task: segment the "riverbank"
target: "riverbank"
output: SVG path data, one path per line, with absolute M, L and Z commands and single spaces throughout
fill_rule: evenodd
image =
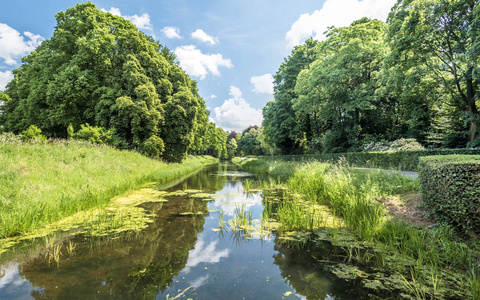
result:
M 467 239 L 451 229 L 435 223 L 428 227 L 400 220 L 381 200 L 412 193 L 418 193 L 419 189 L 418 179 L 404 177 L 397 173 L 389 173 L 358 170 L 350 170 L 341 166 L 316 162 L 307 163 L 276 161 L 268 159 L 236 159 L 235 163 L 252 172 L 272 175 L 281 178 L 281 195 L 282 201 L 269 210 L 270 217 L 278 222 L 276 228 L 285 236 L 302 237 L 307 240 L 316 239 L 327 240 L 334 244 L 338 243 L 339 229 L 346 229 L 359 239 L 356 243 L 344 245 L 349 264 L 334 270 L 335 274 L 357 280 L 362 280 L 367 285 L 379 290 L 384 289 L 390 291 L 397 289 L 399 293 L 408 293 L 419 299 L 480 299 L 480 285 L 476 268 L 479 256 L 478 247 L 475 242 Z M 325 206 L 333 217 L 334 222 L 328 221 L 319 205 Z
M 26 144 L 4 143 L 0 144 L 0 238 L 22 235 L 84 210 L 105 205 L 114 197 L 148 182 L 162 182 L 176 178 L 199 169 L 207 164 L 219 161 L 212 157 L 189 156 L 183 163 L 171 164 L 149 158 L 135 152 L 118 150 L 113 148 L 72 141 L 54 141 L 56 142 Z

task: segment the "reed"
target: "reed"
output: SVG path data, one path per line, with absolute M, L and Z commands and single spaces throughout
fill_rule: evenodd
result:
M 478 257 L 477 248 L 468 246 L 452 228 L 439 225 L 429 228 L 420 228 L 391 217 L 380 203 L 376 199 L 380 197 L 411 191 L 419 191 L 418 180 L 401 176 L 396 173 L 373 172 L 358 170 L 350 170 L 342 166 L 316 162 L 296 163 L 286 162 L 294 171 L 285 184 L 287 191 L 277 209 L 276 214 L 266 207 L 268 217 L 273 215 L 281 223 L 280 228 L 286 231 L 293 230 L 312 231 L 312 219 L 308 214 L 308 206 L 293 199 L 295 194 L 303 196 L 310 203 L 322 204 L 328 206 L 335 216 L 343 220 L 344 225 L 364 240 L 384 249 L 383 253 L 369 254 L 363 257 L 357 250 L 351 249 L 351 259 L 355 261 L 375 261 L 378 266 L 385 268 L 393 267 L 386 260 L 386 255 L 395 256 L 394 268 L 401 274 L 406 274 L 409 278 L 407 288 L 417 297 L 421 299 L 436 293 L 442 283 L 437 274 L 432 273 L 431 279 L 424 271 L 426 266 L 431 270 L 445 269 L 466 274 L 470 271 L 468 284 L 470 288 L 470 294 L 473 299 L 480 299 L 480 281 L 476 273 L 471 271 Z M 267 159 L 260 159 L 258 166 L 270 170 Z M 313 228 L 322 222 L 313 217 Z M 243 166 L 255 165 L 255 161 L 251 160 Z M 428 295 L 424 288 L 427 283 L 430 288 Z M 279 163 L 275 161 L 275 168 L 280 169 Z

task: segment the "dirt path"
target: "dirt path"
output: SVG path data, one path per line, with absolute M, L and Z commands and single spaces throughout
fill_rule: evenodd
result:
M 418 178 L 418 172 L 406 171 L 390 170 L 380 169 L 370 168 L 366 168 L 352 167 L 351 169 L 363 170 L 372 171 L 381 171 L 389 173 L 392 173 L 397 172 L 403 175 L 404 176 L 412 178 Z

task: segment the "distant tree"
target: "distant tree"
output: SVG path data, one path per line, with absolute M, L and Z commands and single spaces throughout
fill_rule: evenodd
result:
M 238 143 L 238 152 L 244 155 L 261 155 L 265 154 L 261 144 L 260 138 L 259 140 L 260 131 L 253 127 L 249 127 L 242 132 L 246 132 L 240 136 Z

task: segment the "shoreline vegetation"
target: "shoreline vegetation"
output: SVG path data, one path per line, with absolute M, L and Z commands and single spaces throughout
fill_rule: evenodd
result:
M 214 163 L 219 159 L 209 156 L 190 156 L 181 163 L 168 163 L 147 157 L 132 151 L 124 151 L 103 145 L 93 145 L 87 142 L 63 140 L 34 141 L 26 143 L 15 140 L 0 142 L 0 239 L 22 235 L 44 227 L 52 223 L 88 209 L 106 206 L 112 198 L 150 182 L 163 182 L 177 178 L 197 170 L 207 164 Z
M 452 228 L 441 224 L 426 226 L 404 221 L 393 215 L 381 200 L 420 192 L 419 179 L 408 178 L 396 173 L 375 172 L 349 169 L 347 164 L 331 164 L 312 161 L 305 162 L 277 161 L 270 158 L 237 158 L 233 161 L 244 170 L 277 178 L 273 186 L 282 201 L 275 203 L 267 203 L 267 219 L 274 220 L 276 230 L 286 239 L 300 240 L 304 243 L 316 239 L 327 240 L 333 244 L 339 244 L 345 247 L 347 264 L 333 268 L 333 272 L 338 276 L 360 281 L 377 292 L 389 293 L 393 291 L 419 299 L 480 299 L 480 283 L 478 276 L 479 251 L 476 243 Z M 357 240 L 353 243 L 342 244 L 340 237 L 343 230 L 350 232 Z M 258 182 L 259 188 L 267 195 L 272 192 L 272 183 Z M 325 212 L 320 206 L 326 207 L 335 222 L 325 222 Z M 255 184 L 248 184 L 255 189 Z

